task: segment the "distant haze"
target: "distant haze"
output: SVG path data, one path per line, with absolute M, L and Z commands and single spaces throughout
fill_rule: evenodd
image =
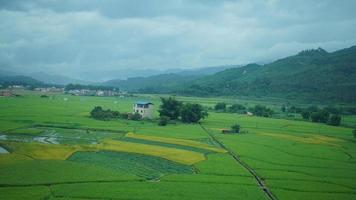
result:
M 304 49 L 321 47 L 329 51 L 345 48 L 356 44 L 356 1 L 352 0 L 300 0 L 296 1 L 268 0 L 243 0 L 239 1 L 201 0 L 154 0 L 148 1 L 132 0 L 0 0 L 0 70 L 28 73 L 36 73 L 41 72 L 67 76 L 88 81 L 105 80 L 112 78 L 124 78 L 132 74 L 142 75 L 181 68 L 191 69 L 208 66 L 217 66 L 255 62 L 264 62 L 294 54 Z

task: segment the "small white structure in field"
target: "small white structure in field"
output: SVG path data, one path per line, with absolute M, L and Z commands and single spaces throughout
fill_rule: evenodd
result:
M 144 118 L 152 119 L 153 115 L 153 106 L 154 104 L 150 102 L 146 101 L 139 101 L 134 103 L 133 110 L 134 113 L 139 113 L 143 119 Z

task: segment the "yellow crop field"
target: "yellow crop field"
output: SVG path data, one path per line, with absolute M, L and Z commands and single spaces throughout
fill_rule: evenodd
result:
M 136 143 L 121 141 L 110 140 L 106 140 L 101 143 L 94 146 L 99 150 L 121 151 L 126 152 L 136 153 L 148 155 L 155 156 L 163 158 L 183 164 L 191 165 L 199 162 L 205 160 L 205 156 L 203 154 L 191 151 L 179 149 L 165 147 L 143 144 Z
M 211 146 L 207 144 L 191 140 L 181 139 L 171 138 L 152 136 L 139 134 L 129 133 L 125 135 L 127 136 L 125 137 L 140 139 L 151 141 L 154 141 L 166 143 L 175 144 L 193 147 L 204 149 L 220 153 L 226 153 L 226 151 L 224 149 Z
M 2 143 L 1 145 L 7 147 L 13 153 L 25 156 L 29 158 L 43 160 L 64 160 L 66 159 L 77 150 L 84 150 L 85 148 L 78 146 L 56 145 L 52 144 L 30 143 L 29 143 L 7 142 L 6 143 Z

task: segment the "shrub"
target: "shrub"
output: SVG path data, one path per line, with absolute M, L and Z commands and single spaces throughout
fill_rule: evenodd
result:
M 310 115 L 312 122 L 319 122 L 320 121 L 320 117 L 319 112 L 315 112 L 311 113 L 311 117 Z
M 312 121 L 315 122 L 327 123 L 329 120 L 329 115 L 330 115 L 328 111 L 324 110 L 319 110 L 317 111 L 312 113 L 311 116 Z
M 311 115 L 312 114 L 308 111 L 303 111 L 301 114 L 303 119 L 305 120 L 309 120 Z
M 159 121 L 158 125 L 161 126 L 166 126 L 168 123 L 170 119 L 169 117 L 165 116 L 161 116 L 159 120 Z
M 341 116 L 336 114 L 331 116 L 329 121 L 328 123 L 329 125 L 338 126 L 341 124 Z
M 287 108 L 284 104 L 282 107 L 281 105 L 281 110 L 282 112 L 286 112 L 287 110 Z
M 273 110 L 270 109 L 265 106 L 260 105 L 256 105 L 254 108 L 250 108 L 250 109 L 254 114 L 254 115 L 258 116 L 267 117 L 271 117 L 273 113 Z
M 216 104 L 214 108 L 216 109 L 214 110 L 221 111 L 226 111 L 226 103 L 222 102 L 220 102 Z
M 130 116 L 130 119 L 136 121 L 138 121 L 142 119 L 141 115 L 138 113 L 136 112 Z
M 240 104 L 234 104 L 229 107 L 229 112 L 234 113 L 245 113 L 246 111 L 246 107 Z
M 232 133 L 239 133 L 240 131 L 240 125 L 238 124 L 236 124 L 232 126 L 231 125 L 231 129 Z

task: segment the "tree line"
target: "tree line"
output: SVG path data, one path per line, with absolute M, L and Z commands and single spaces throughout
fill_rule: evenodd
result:
M 243 105 L 239 104 L 236 103 L 229 106 L 224 102 L 219 102 L 214 106 L 214 110 L 220 112 L 236 113 L 241 114 L 245 114 L 249 112 L 250 112 L 257 116 L 266 117 L 272 117 L 272 116 L 274 113 L 275 112 L 271 109 L 265 106 L 261 105 L 255 105 L 254 107 L 250 107 L 248 108 Z
M 113 111 L 109 109 L 105 110 L 100 106 L 97 106 L 90 112 L 90 116 L 95 119 L 99 120 L 103 120 L 105 121 L 113 119 L 119 119 L 117 118 L 124 119 L 133 120 L 137 121 L 141 119 L 141 115 L 138 113 L 130 113 L 124 112 L 126 113 L 121 113 L 118 111 Z
M 64 89 L 65 91 L 74 90 L 79 90 L 83 89 L 92 90 L 104 90 L 119 91 L 119 88 L 109 86 L 105 86 L 89 85 L 73 84 L 69 84 L 67 85 L 66 85 Z

